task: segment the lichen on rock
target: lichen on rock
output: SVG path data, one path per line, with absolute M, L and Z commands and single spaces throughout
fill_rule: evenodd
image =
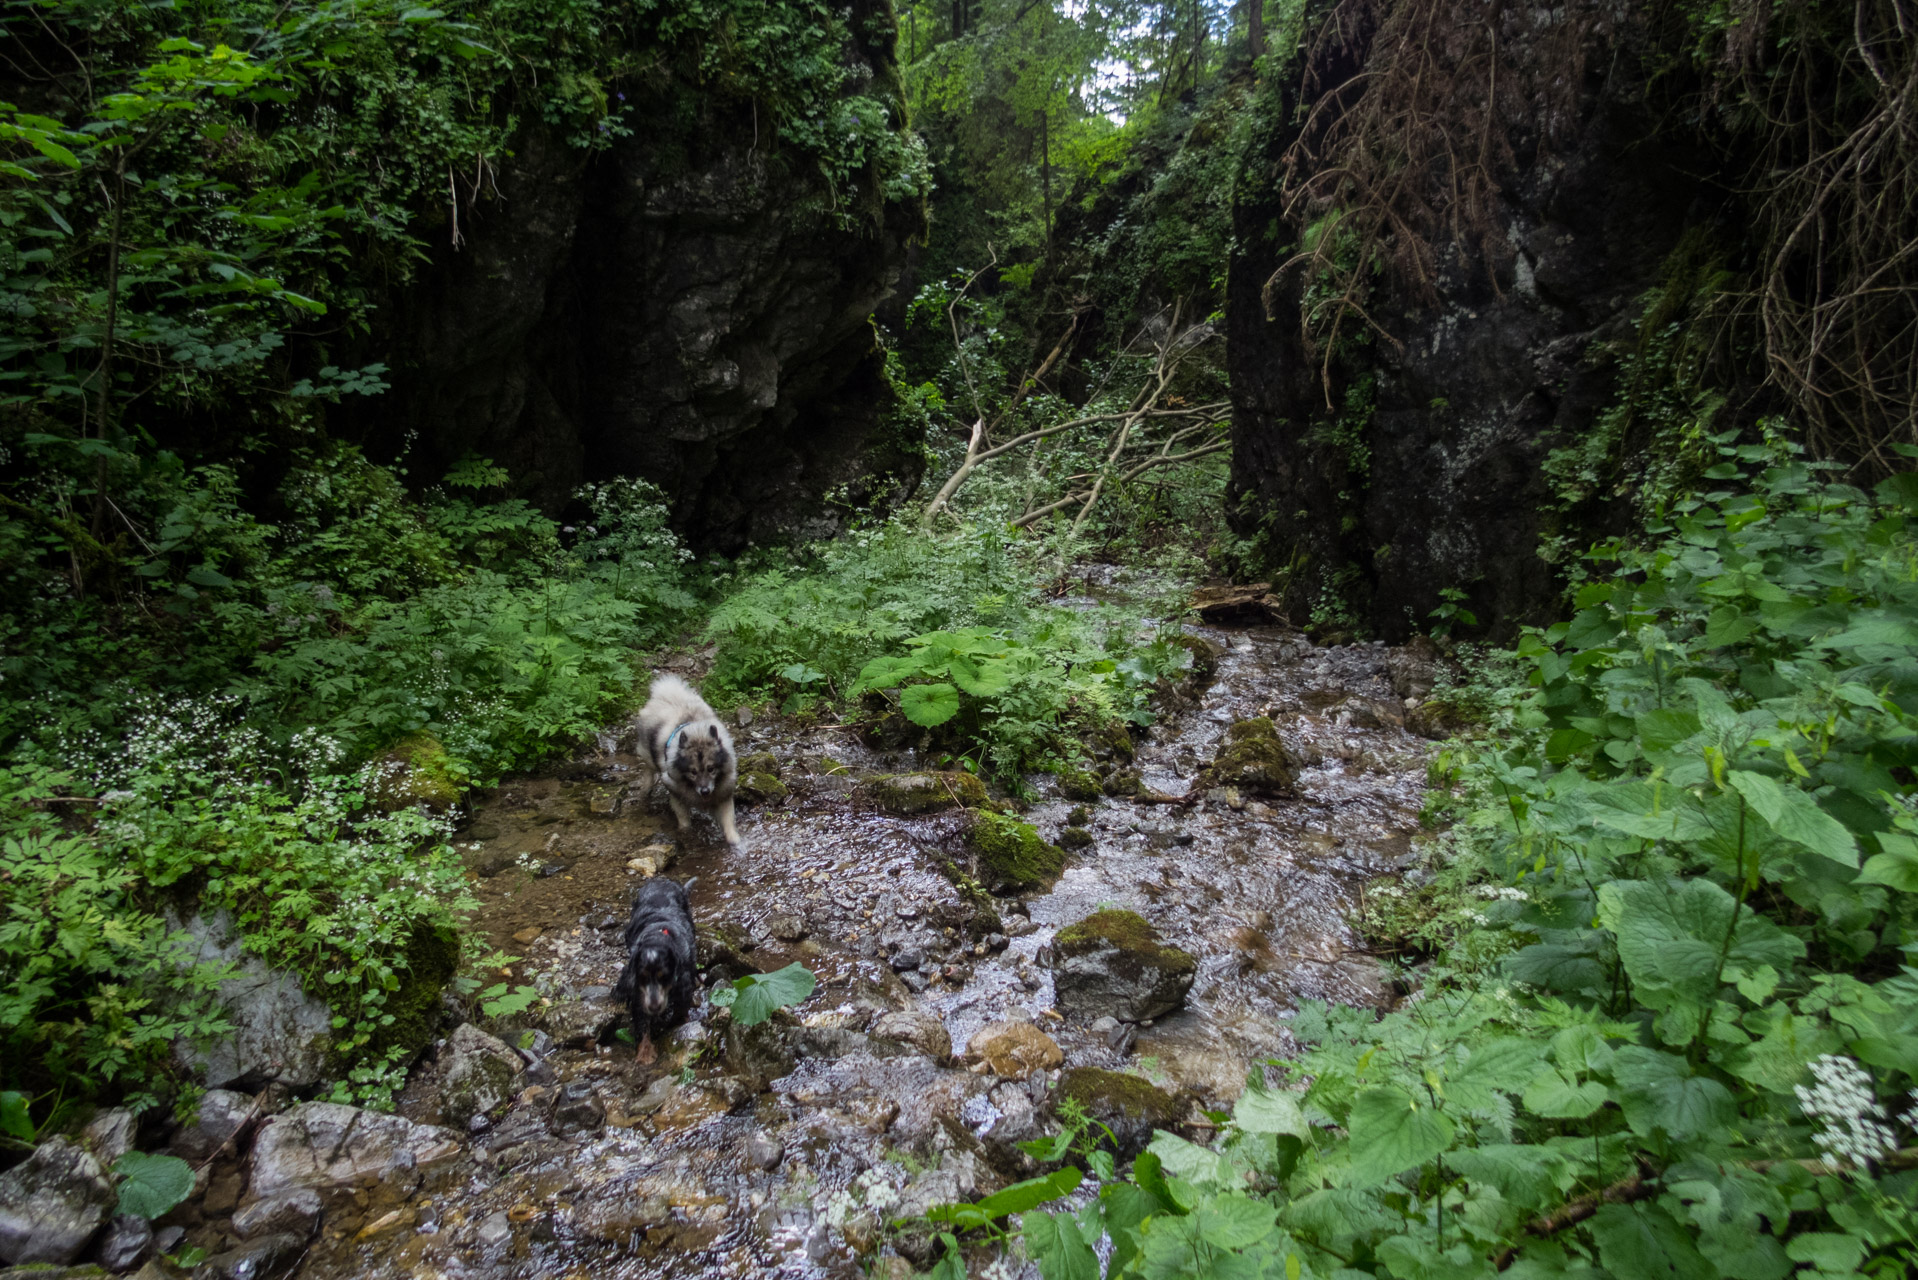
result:
M 1271 795 L 1291 790 L 1295 784 L 1295 759 L 1280 738 L 1271 719 L 1263 716 L 1236 722 L 1226 729 L 1225 740 L 1205 774 L 1205 786 L 1210 787 L 1236 787 L 1248 793 Z

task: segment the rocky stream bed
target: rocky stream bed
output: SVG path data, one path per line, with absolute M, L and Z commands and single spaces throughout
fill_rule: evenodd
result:
M 1288 1019 L 1301 998 L 1379 1005 L 1392 997 L 1345 921 L 1366 881 L 1407 864 L 1425 777 L 1418 705 L 1434 681 L 1429 650 L 1316 646 L 1292 630 L 1191 628 L 1200 662 L 1139 741 L 1091 744 L 1100 771 L 1040 779 L 1042 798 L 1017 816 L 1041 837 L 959 803 L 984 799 L 964 776 L 926 774 L 912 752 L 871 750 L 848 728 L 801 729 L 778 717 L 738 716 L 745 791 L 741 848 L 728 850 L 703 818 L 680 839 L 661 799 L 639 793 L 630 745 L 609 733 L 588 756 L 505 784 L 480 802 L 459 841 L 483 904 L 474 923 L 550 1001 L 503 1026 L 452 1026 L 416 1064 L 393 1116 L 296 1098 L 287 1088 L 210 1091 L 197 1124 L 174 1132 L 169 1148 L 197 1165 L 197 1194 L 150 1230 L 100 1209 L 86 1261 L 168 1275 L 156 1247 L 205 1249 L 197 1277 L 554 1277 L 903 1275 L 928 1258 L 926 1237 L 886 1228 L 937 1203 L 975 1198 L 1041 1168 L 1016 1144 L 1055 1130 L 1061 1099 L 1076 1099 L 1132 1154 L 1160 1127 L 1198 1138 L 1265 1060 L 1289 1052 Z M 802 962 L 820 983 L 806 1003 L 747 1030 L 704 1001 L 648 1068 L 617 1035 L 618 932 L 633 883 L 651 873 L 691 877 L 705 981 Z M 84 1204 L 94 1174 L 132 1141 L 131 1123 L 108 1112 L 73 1147 L 57 1139 L 34 1162 Z

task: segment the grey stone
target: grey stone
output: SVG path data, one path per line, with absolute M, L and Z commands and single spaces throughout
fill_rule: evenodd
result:
M 319 1189 L 357 1185 L 366 1179 L 387 1180 L 453 1157 L 460 1149 L 459 1135 L 447 1129 L 333 1103 L 304 1103 L 266 1122 L 255 1139 L 250 1162 L 248 1202 L 304 1187 Z
M 287 1273 L 298 1263 L 306 1248 L 305 1237 L 289 1234 L 264 1236 L 247 1242 L 232 1250 L 207 1258 L 192 1272 L 193 1280 L 269 1280 Z
M 512 1099 L 515 1080 L 525 1069 L 518 1055 L 505 1043 L 468 1022 L 455 1029 L 441 1055 L 441 1078 L 440 1095 L 442 1119 L 449 1125 L 467 1128 L 475 1117 L 487 1117 Z
M 245 1240 L 277 1234 L 290 1234 L 309 1236 L 319 1223 L 322 1213 L 322 1203 L 318 1191 L 311 1187 L 298 1187 L 245 1203 L 232 1217 L 232 1231 L 238 1237 Z
M 153 1239 L 155 1253 L 161 1255 L 170 1253 L 185 1239 L 186 1229 L 178 1224 L 159 1228 Z
M 491 1248 L 500 1246 L 510 1240 L 512 1235 L 512 1226 L 505 1211 L 498 1211 L 482 1219 L 478 1225 L 475 1234 L 478 1241 L 483 1247 Z
M 808 935 L 808 929 L 804 919 L 795 914 L 783 913 L 769 917 L 765 923 L 765 931 L 774 939 L 785 942 L 795 942 L 803 940 Z
M 1179 1009 L 1196 976 L 1196 961 L 1188 952 L 1164 944 L 1155 929 L 1135 913 L 1121 910 L 1098 911 L 1056 935 L 1050 951 L 1055 996 L 1060 1010 L 1091 1020 L 1105 1016 L 1134 1023 Z
M 195 1163 L 204 1161 L 236 1139 L 255 1116 L 254 1098 L 246 1094 L 224 1089 L 210 1089 L 200 1099 L 194 1118 L 175 1131 L 169 1142 L 170 1151 L 182 1158 Z
M 625 1012 L 619 1005 L 609 1000 L 591 1001 L 580 1000 L 556 1003 L 545 1011 L 544 1020 L 552 1043 L 564 1048 L 575 1049 L 590 1048 L 618 1026 L 625 1017 Z
M 888 960 L 894 971 L 903 972 L 920 968 L 926 959 L 924 953 L 916 948 L 906 948 L 897 952 Z
M 83 1127 L 79 1134 L 80 1144 L 92 1153 L 102 1166 L 109 1169 L 124 1155 L 133 1150 L 137 1138 L 138 1122 L 131 1112 L 123 1108 L 114 1108 L 98 1114 Z
M 117 1198 L 96 1157 L 61 1136 L 42 1143 L 25 1161 L 0 1176 L 0 1261 L 8 1264 L 43 1263 L 65 1265 L 74 1261 L 110 1216 Z
M 766 1171 L 771 1171 L 778 1167 L 784 1157 L 784 1146 L 782 1142 L 764 1130 L 755 1130 L 747 1139 L 744 1146 L 744 1155 L 748 1165 Z
M 332 1012 L 324 1001 L 303 991 L 297 975 L 272 968 L 258 956 L 245 950 L 232 915 L 223 909 L 167 922 L 187 935 L 193 948 L 185 958 L 207 964 L 231 963 L 238 973 L 220 985 L 217 994 L 234 1028 L 230 1035 L 201 1046 L 183 1038 L 174 1045 L 174 1060 L 186 1072 L 210 1087 L 257 1086 L 276 1080 L 301 1089 L 318 1083 L 324 1076 L 332 1041 Z
M 570 1137 L 597 1132 L 605 1125 L 606 1109 L 589 1080 L 572 1080 L 560 1086 L 555 1096 L 552 1110 L 551 1129 L 557 1137 Z
M 908 1044 L 936 1062 L 942 1062 L 951 1055 L 952 1046 L 949 1033 L 938 1017 L 922 1009 L 912 1008 L 884 1014 L 871 1028 L 872 1037 Z
M 131 1271 L 147 1256 L 154 1241 L 153 1226 L 148 1220 L 134 1215 L 115 1214 L 95 1250 L 95 1256 L 102 1267 L 116 1273 Z
M 904 985 L 911 991 L 916 994 L 924 993 L 930 985 L 930 980 L 920 972 L 915 970 L 901 973 L 900 978 Z

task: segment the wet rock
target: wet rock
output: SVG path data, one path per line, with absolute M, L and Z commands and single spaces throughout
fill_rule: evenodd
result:
M 1099 777 L 1090 771 L 1076 768 L 1065 768 L 1058 773 L 1058 785 L 1061 794 L 1068 799 L 1079 801 L 1097 801 L 1103 793 Z
M 551 1130 L 558 1137 L 569 1137 L 598 1132 L 606 1123 L 606 1108 L 589 1080 L 572 1080 L 558 1087 L 552 1109 Z
M 1069 827 L 1060 830 L 1057 842 L 1062 849 L 1071 850 L 1087 847 L 1095 842 L 1091 832 L 1081 827 Z
M 1105 779 L 1102 785 L 1102 789 L 1105 795 L 1119 799 L 1134 798 L 1144 793 L 1145 787 L 1141 772 L 1132 768 L 1122 768 L 1113 770 Z
M 790 794 L 789 789 L 782 781 L 770 772 L 741 772 L 736 781 L 735 798 L 741 803 L 747 805 L 775 804 L 783 800 Z
M 237 1205 L 245 1183 L 238 1169 L 226 1168 L 209 1179 L 201 1204 L 202 1211 L 209 1217 L 217 1217 L 231 1214 Z
M 103 1168 L 111 1168 L 115 1162 L 134 1148 L 137 1136 L 138 1124 L 132 1112 L 123 1108 L 114 1108 L 98 1114 L 83 1127 L 79 1134 L 79 1144 L 92 1153 Z
M 957 771 L 941 771 L 879 776 L 865 783 L 865 791 L 872 803 L 885 812 L 901 816 L 909 816 L 958 807 L 969 808 L 985 803 L 988 798 L 984 785 L 974 775 Z
M 780 1140 L 763 1130 L 755 1130 L 745 1141 L 743 1151 L 744 1158 L 749 1166 L 765 1171 L 775 1170 L 784 1158 L 784 1145 Z
M 1112 719 L 1095 726 L 1084 739 L 1084 744 L 1098 760 L 1132 761 L 1135 753 L 1135 747 L 1126 724 L 1120 720 Z
M 1042 839 L 1033 825 L 1007 816 L 987 811 L 975 811 L 966 839 L 979 867 L 979 878 L 994 889 L 1019 888 L 1049 884 L 1064 868 L 1064 851 Z
M 201 1046 L 184 1037 L 176 1043 L 173 1057 L 182 1070 L 208 1086 L 220 1088 L 280 1081 L 298 1089 L 312 1086 L 324 1078 L 332 1044 L 332 1011 L 325 1002 L 304 992 L 296 975 L 269 967 L 259 956 L 245 950 L 231 913 L 221 910 L 168 922 L 188 935 L 192 949 L 184 958 L 211 965 L 232 964 L 238 973 L 220 985 L 218 995 L 235 1031 Z
M 1215 624 L 1259 625 L 1286 621 L 1280 598 L 1272 594 L 1272 583 L 1264 582 L 1245 585 L 1203 587 L 1193 593 L 1189 605 L 1204 622 Z
M 298 1263 L 306 1248 L 306 1237 L 290 1234 L 274 1234 L 260 1237 L 229 1251 L 207 1258 L 192 1272 L 193 1280 L 269 1280 L 287 1273 Z
M 930 981 L 925 975 L 917 971 L 908 971 L 900 975 L 900 980 L 912 994 L 922 994 L 930 987 Z
M 96 1247 L 94 1255 L 100 1266 L 108 1271 L 118 1273 L 129 1271 L 140 1264 L 151 1252 L 154 1240 L 153 1226 L 147 1219 L 127 1214 L 115 1214 Z
M 1438 681 L 1443 656 L 1436 643 L 1429 636 L 1414 636 L 1407 644 L 1389 651 L 1386 657 L 1387 669 L 1394 693 L 1402 699 L 1415 699 L 1413 705 L 1429 696 Z
M 45 1263 L 65 1265 L 74 1261 L 110 1216 L 117 1198 L 96 1157 L 61 1136 L 44 1141 L 26 1160 L 0 1176 L 0 1261 L 8 1264 Z
M 985 1063 L 993 1073 L 1006 1079 L 1023 1080 L 1035 1072 L 1050 1070 L 1061 1065 L 1064 1056 L 1056 1042 L 1029 1022 L 999 1021 L 986 1025 L 972 1037 L 967 1046 L 967 1057 Z
M 1066 824 L 1070 826 L 1083 827 L 1089 825 L 1093 813 L 1084 805 L 1076 805 L 1069 812 L 1066 819 Z
M 1418 735 L 1431 740 L 1444 740 L 1482 723 L 1482 718 L 1476 711 L 1453 698 L 1441 696 L 1428 699 L 1408 711 L 1405 718 L 1405 728 Z
M 552 1043 L 567 1049 L 587 1049 L 598 1043 L 619 1026 L 625 1017 L 625 1010 L 611 1000 L 556 1002 L 547 1008 L 542 1019 Z
M 256 1118 L 254 1099 L 249 1095 L 225 1089 L 210 1089 L 201 1098 L 193 1120 L 175 1131 L 168 1144 L 172 1153 L 193 1163 L 204 1161 L 223 1148 L 230 1152 L 236 1150 L 242 1130 Z
M 946 1152 L 937 1167 L 922 1174 L 901 1191 L 898 1204 L 888 1212 L 893 1220 L 922 1218 L 928 1208 L 938 1204 L 961 1203 L 977 1199 L 995 1189 L 999 1181 L 974 1150 L 960 1149 Z
M 484 1032 L 469 1022 L 455 1029 L 441 1058 L 441 1112 L 446 1123 L 465 1128 L 475 1117 L 488 1116 L 509 1101 L 515 1091 L 514 1081 L 524 1068 L 517 1054 L 499 1039 Z
M 475 1239 L 484 1248 L 496 1248 L 510 1241 L 512 1237 L 512 1225 L 507 1213 L 503 1211 L 497 1211 L 482 1219 L 475 1229 Z
M 980 1136 L 990 1139 L 992 1151 L 1008 1156 L 1014 1154 L 1004 1150 L 1004 1145 L 1031 1140 L 1039 1135 L 1041 1117 L 1023 1083 L 1007 1080 L 995 1085 L 987 1097 L 998 1115 Z
M 1205 784 L 1214 787 L 1235 787 L 1245 793 L 1267 795 L 1290 791 L 1294 785 L 1295 762 L 1280 738 L 1271 719 L 1264 716 L 1237 722 L 1227 728 L 1224 742 L 1205 775 Z
M 310 1101 L 265 1122 L 254 1142 L 250 1163 L 248 1200 L 256 1201 L 301 1188 L 324 1189 L 390 1179 L 453 1157 L 461 1147 L 457 1132 L 339 1104 Z
M 800 915 L 789 913 L 781 913 L 769 917 L 765 922 L 765 931 L 776 940 L 789 943 L 800 941 L 807 937 L 809 931 L 805 921 Z
M 1110 1016 L 1127 1022 L 1162 1016 L 1180 1007 L 1195 977 L 1197 965 L 1190 953 L 1162 943 L 1156 930 L 1135 912 L 1105 909 L 1061 930 L 1054 938 L 1051 949 L 1055 994 L 1061 1009 L 1088 1019 Z
M 233 1234 L 244 1241 L 280 1234 L 291 1234 L 309 1238 L 320 1222 L 323 1208 L 319 1192 L 311 1187 L 300 1187 L 253 1200 L 244 1205 L 232 1216 Z
M 575 1223 L 581 1234 L 587 1238 L 626 1248 L 638 1243 L 638 1238 L 648 1231 L 671 1222 L 673 1217 L 672 1205 L 666 1196 L 658 1195 L 638 1195 L 596 1197 L 575 1211 Z M 477 1237 L 483 1246 L 497 1245 L 511 1238 L 511 1228 L 504 1214 L 498 1214 L 499 1225 L 489 1229 L 491 1217 L 481 1223 Z
M 723 1033 L 725 1059 L 729 1069 L 755 1093 L 763 1091 L 771 1082 L 790 1073 L 799 1057 L 793 1042 L 797 1023 L 782 1011 L 766 1021 L 751 1027 L 743 1027 L 727 1018 Z
M 766 773 L 779 777 L 783 776 L 783 770 L 778 758 L 773 752 L 761 751 L 746 754 L 740 757 L 737 766 L 738 773 Z
M 950 1056 L 952 1047 L 949 1033 L 938 1017 L 923 1009 L 913 1008 L 884 1014 L 871 1028 L 872 1037 L 910 1046 L 936 1062 L 943 1062 Z
M 1138 1076 L 1091 1067 L 1076 1067 L 1066 1070 L 1049 1096 L 1049 1104 L 1055 1111 L 1067 1101 L 1075 1102 L 1089 1117 L 1111 1129 L 1119 1158 L 1130 1159 L 1143 1150 L 1158 1130 L 1171 1128 L 1181 1120 L 1184 1109 L 1179 1099 Z
M 916 948 L 907 948 L 899 951 L 890 957 L 888 963 L 897 972 L 904 972 L 920 968 L 925 959 L 924 953 Z

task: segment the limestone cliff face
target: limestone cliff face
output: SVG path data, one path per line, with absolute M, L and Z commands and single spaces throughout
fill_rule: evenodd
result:
M 734 552 L 748 542 L 830 532 L 834 524 L 821 495 L 840 489 L 854 500 L 879 500 L 917 480 L 917 442 L 892 439 L 885 421 L 890 400 L 869 315 L 890 294 L 910 238 L 924 227 L 918 202 L 867 200 L 858 214 L 836 217 L 836 194 L 812 166 L 780 147 L 750 105 L 702 97 L 689 85 L 659 92 L 659 121 L 597 153 L 585 153 L 537 124 L 525 130 L 492 189 L 460 209 L 461 246 L 442 245 L 428 274 L 402 296 L 394 387 L 366 434 L 416 433 L 416 446 L 442 467 L 473 451 L 507 466 L 529 498 L 558 511 L 581 480 L 639 474 L 672 496 L 677 526 L 698 546 Z M 890 74 L 890 42 L 876 38 L 873 48 L 848 48 L 856 86 Z
M 1542 535 L 1556 531 L 1555 499 L 1540 468 L 1549 450 L 1586 432 L 1614 395 L 1618 376 L 1604 344 L 1633 331 L 1641 297 L 1688 226 L 1709 215 L 1704 148 L 1663 127 L 1646 105 L 1628 33 L 1595 23 L 1581 62 L 1588 69 L 1548 140 L 1542 121 L 1518 121 L 1490 213 L 1495 253 L 1468 252 L 1434 241 L 1436 269 L 1429 292 L 1377 288 L 1372 315 L 1384 331 L 1335 355 L 1327 388 L 1320 351 L 1307 346 L 1300 323 L 1309 283 L 1297 269 L 1273 277 L 1301 240 L 1302 228 L 1287 221 L 1276 189 L 1297 123 L 1272 126 L 1248 154 L 1235 219 L 1238 246 L 1229 273 L 1228 352 L 1234 399 L 1233 511 L 1245 533 L 1261 533 L 1278 557 L 1292 556 L 1291 602 L 1301 617 L 1315 608 L 1395 640 L 1424 625 L 1443 587 L 1462 588 L 1483 629 L 1501 638 L 1551 612 L 1558 590 L 1553 568 L 1538 555 Z M 1503 73 L 1540 77 L 1547 21 L 1526 6 L 1507 6 L 1498 19 Z M 1370 51 L 1363 34 L 1321 56 L 1320 83 L 1333 87 L 1364 71 Z M 1587 508 L 1576 538 L 1619 516 Z M 1269 118 L 1294 123 L 1299 113 L 1283 110 Z

